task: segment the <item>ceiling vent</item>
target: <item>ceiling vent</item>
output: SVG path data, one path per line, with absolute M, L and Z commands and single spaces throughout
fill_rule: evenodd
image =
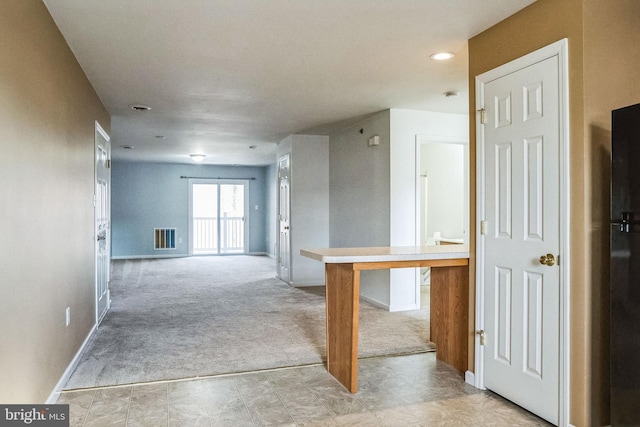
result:
M 147 111 L 151 110 L 151 107 L 143 104 L 131 104 L 133 105 L 129 105 L 129 107 L 131 110 L 138 111 Z

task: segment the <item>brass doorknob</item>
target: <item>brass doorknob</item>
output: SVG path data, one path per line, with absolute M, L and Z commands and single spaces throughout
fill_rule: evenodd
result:
M 553 254 L 549 254 L 541 256 L 539 260 L 541 264 L 549 266 L 553 266 L 555 263 L 555 258 Z

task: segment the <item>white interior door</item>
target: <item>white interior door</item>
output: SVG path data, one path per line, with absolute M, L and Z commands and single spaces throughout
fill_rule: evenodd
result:
M 483 83 L 484 125 L 479 143 L 480 197 L 484 198 L 483 208 L 477 213 L 481 221 L 479 241 L 481 268 L 479 276 L 483 288 L 482 299 L 484 303 L 483 368 L 484 386 L 522 406 L 554 424 L 558 424 L 560 403 L 561 273 L 559 261 L 561 229 L 560 140 L 561 133 L 559 56 L 550 57 Z M 541 257 L 545 257 L 547 264 L 542 263 Z
M 278 166 L 278 185 L 279 189 L 278 198 L 278 211 L 279 233 L 277 260 L 277 272 L 280 279 L 288 283 L 290 282 L 290 265 L 291 261 L 290 244 L 290 158 L 288 154 L 279 159 Z
M 111 153 L 109 136 L 96 121 L 95 140 L 95 194 L 94 198 L 95 206 L 94 214 L 95 220 L 95 277 L 96 299 L 96 322 L 98 325 L 110 307 L 110 291 L 109 287 L 110 275 L 110 157 Z

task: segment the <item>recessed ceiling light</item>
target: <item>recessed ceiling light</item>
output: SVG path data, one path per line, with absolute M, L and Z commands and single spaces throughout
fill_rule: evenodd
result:
M 191 154 L 190 157 L 191 157 L 193 161 L 198 162 L 202 162 L 206 156 L 205 154 Z
M 151 110 L 151 107 L 143 104 L 131 104 L 133 105 L 129 105 L 129 108 L 135 111 L 147 111 Z
M 134 149 L 134 146 L 130 145 L 121 145 L 120 148 L 127 149 L 127 150 Z
M 431 59 L 441 61 L 450 59 L 454 57 L 455 56 L 453 53 L 449 52 L 439 52 L 431 55 Z

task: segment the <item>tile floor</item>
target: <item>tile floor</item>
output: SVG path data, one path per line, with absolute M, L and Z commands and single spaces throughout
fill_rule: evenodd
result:
M 64 392 L 57 403 L 70 403 L 71 426 L 150 426 L 154 427 L 165 426 L 368 426 L 545 426 L 549 424 L 518 407 L 491 393 L 478 390 L 466 384 L 457 371 L 435 359 L 435 352 L 414 355 L 365 359 L 359 360 L 359 392 L 350 394 L 320 365 L 198 379 Z

